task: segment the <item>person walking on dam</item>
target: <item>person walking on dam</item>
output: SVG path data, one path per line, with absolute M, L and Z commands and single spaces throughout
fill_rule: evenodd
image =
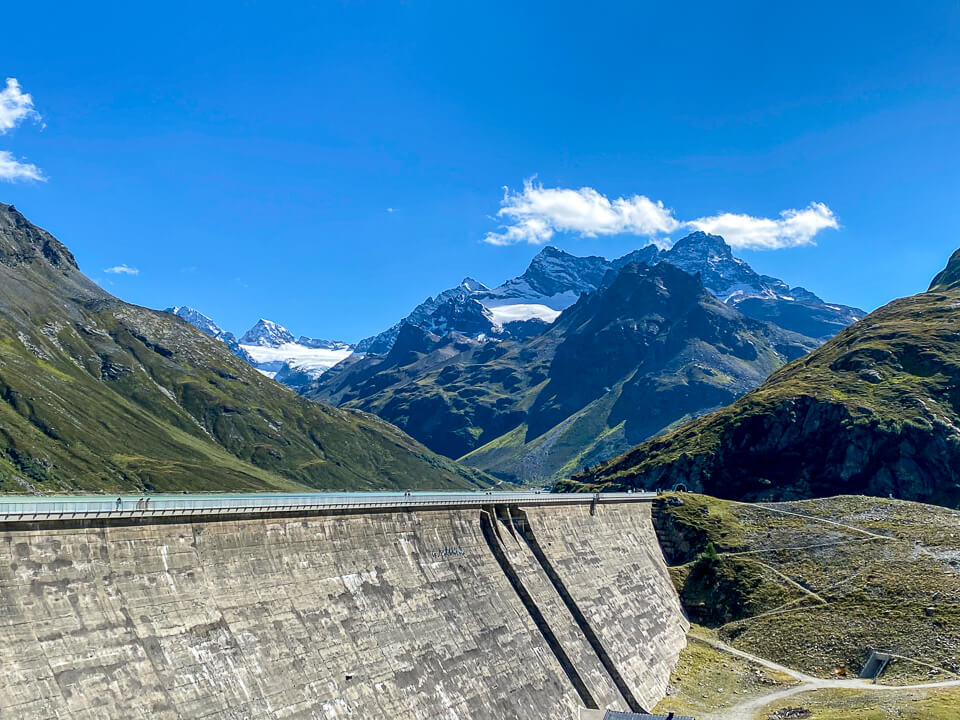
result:
M 122 504 L 122 498 L 118 497 L 116 500 L 116 509 L 117 511 L 121 510 Z

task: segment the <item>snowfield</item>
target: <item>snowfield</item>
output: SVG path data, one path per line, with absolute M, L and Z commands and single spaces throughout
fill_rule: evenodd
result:
M 488 311 L 492 314 L 494 322 L 502 326 L 506 323 L 517 321 L 522 321 L 534 319 L 539 319 L 551 324 L 562 313 L 543 304 L 527 303 L 521 304 L 502 305 L 497 307 L 487 307 Z
M 255 361 L 258 368 L 266 374 L 271 371 L 274 375 L 286 362 L 293 368 L 318 376 L 352 354 L 352 349 L 335 349 L 312 348 L 296 343 L 284 343 L 276 347 L 268 347 L 257 345 L 240 345 Z

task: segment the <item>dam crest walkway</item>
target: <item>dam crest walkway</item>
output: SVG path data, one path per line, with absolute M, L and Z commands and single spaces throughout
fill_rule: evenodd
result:
M 543 491 L 476 491 L 467 492 L 342 492 L 299 494 L 270 493 L 234 494 L 166 494 L 135 496 L 122 495 L 117 498 L 102 496 L 0 496 L 0 522 L 14 522 L 54 520 L 117 519 L 266 514 L 286 514 L 308 512 L 385 512 L 424 509 L 475 508 L 500 505 L 527 506 L 556 506 L 597 503 L 650 502 L 657 493 L 554 493 Z

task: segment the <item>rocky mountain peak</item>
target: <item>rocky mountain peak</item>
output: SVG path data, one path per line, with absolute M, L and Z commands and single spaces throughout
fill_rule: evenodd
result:
M 274 322 L 261 318 L 257 323 L 240 338 L 240 343 L 246 345 L 255 345 L 265 347 L 277 347 L 284 344 L 296 342 L 294 336 L 284 327 Z
M 468 296 L 455 296 L 447 299 L 436 308 L 420 326 L 424 329 L 441 337 L 451 332 L 455 332 L 470 336 L 498 334 L 502 330 L 494 321 L 492 313 L 476 300 Z
M 632 263 L 642 263 L 652 265 L 658 261 L 662 253 L 656 245 L 651 244 L 633 251 L 623 256 L 612 261 L 613 268 L 618 269 Z
M 732 250 L 722 237 L 698 231 L 683 238 L 659 258 L 692 274 L 700 273 L 704 286 L 724 302 L 743 296 L 772 296 L 776 294 L 747 263 L 733 256 Z M 788 288 L 783 282 L 777 281 L 783 289 Z
M 521 276 L 502 285 L 497 291 L 507 295 L 537 294 L 547 297 L 564 294 L 570 294 L 574 300 L 581 292 L 589 292 L 599 287 L 609 266 L 609 261 L 599 256 L 578 257 L 552 246 L 547 246 L 534 257 L 525 271 Z
M 712 257 L 727 259 L 733 259 L 732 249 L 721 236 L 707 233 L 700 231 L 696 231 L 685 236 L 675 243 L 670 252 L 676 257 L 687 257 L 708 259 Z
M 601 327 L 614 320 L 636 319 L 654 315 L 666 318 L 684 310 L 692 304 L 704 301 L 717 304 L 704 288 L 698 275 L 692 275 L 666 262 L 658 263 L 652 266 L 635 262 L 624 266 L 604 288 L 581 298 L 580 302 L 561 316 L 556 323 L 578 326 L 589 318 L 591 325 Z
M 587 259 L 576 256 L 554 246 L 545 246 L 532 258 L 526 272 L 535 271 L 539 269 L 548 269 L 554 267 L 559 263 L 569 263 Z M 595 259 L 602 259 L 597 257 Z
M 934 277 L 927 291 L 957 289 L 960 285 L 960 248 L 951 255 L 945 268 Z
M 42 258 L 54 268 L 78 270 L 78 266 L 74 257 L 66 246 L 46 231 L 34 225 L 21 214 L 14 206 L 0 203 L 0 263 L 11 267 L 32 263 Z

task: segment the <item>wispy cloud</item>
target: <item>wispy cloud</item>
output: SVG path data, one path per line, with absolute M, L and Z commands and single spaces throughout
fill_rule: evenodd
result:
M 520 243 L 541 244 L 548 242 L 558 231 L 589 237 L 630 233 L 662 243 L 667 235 L 683 230 L 701 230 L 723 236 L 731 246 L 740 248 L 775 249 L 812 243 L 815 235 L 823 229 L 839 227 L 831 208 L 822 203 L 812 203 L 804 209 L 789 209 L 781 211 L 778 218 L 755 217 L 743 214 L 724 213 L 685 221 L 677 219 L 662 201 L 655 201 L 644 195 L 635 195 L 611 199 L 592 188 L 546 188 L 531 179 L 524 181 L 523 191 L 513 192 L 506 188 L 497 216 L 507 221 L 498 230 L 487 233 L 483 241 L 495 245 L 508 245 Z
M 110 274 L 119 274 L 135 276 L 139 274 L 139 269 L 122 264 L 113 267 L 105 268 L 103 272 Z
M 5 134 L 27 120 L 40 121 L 42 116 L 34 109 L 32 95 L 23 92 L 16 78 L 6 78 L 6 85 L 0 92 L 0 136 Z M 0 150 L 0 180 L 11 182 L 25 180 L 42 181 L 46 179 L 41 171 L 36 165 L 19 160 L 10 152 Z
M 26 120 L 40 121 L 41 117 L 34 107 L 32 96 L 23 92 L 16 78 L 6 78 L 6 88 L 0 91 L 0 134 L 4 134 Z
M 46 179 L 40 169 L 34 164 L 18 161 L 10 152 L 0 150 L 0 180 L 9 181 L 27 180 L 42 181 Z

